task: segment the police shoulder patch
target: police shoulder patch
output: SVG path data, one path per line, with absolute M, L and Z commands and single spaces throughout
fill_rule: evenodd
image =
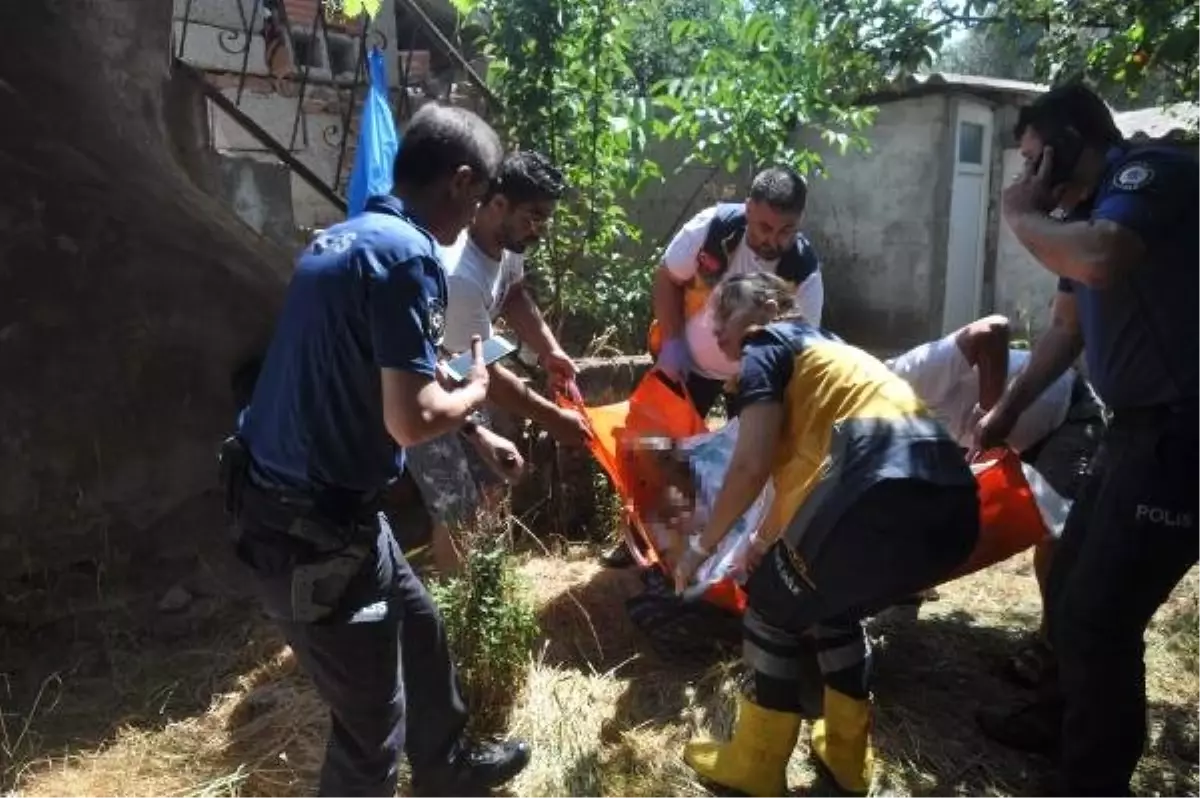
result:
M 1117 173 L 1113 180 L 1113 186 L 1120 190 L 1135 191 L 1144 187 L 1152 182 L 1155 174 L 1154 169 L 1147 163 L 1142 160 L 1125 164 Z
M 324 254 L 325 252 L 342 253 L 349 249 L 356 239 L 356 233 L 347 231 L 338 233 L 332 233 L 326 230 L 321 230 L 316 233 L 312 242 L 312 249 L 315 254 Z
M 444 338 L 445 318 L 445 313 L 441 302 L 436 299 L 431 299 L 427 309 L 427 329 L 430 337 L 433 343 L 440 346 Z

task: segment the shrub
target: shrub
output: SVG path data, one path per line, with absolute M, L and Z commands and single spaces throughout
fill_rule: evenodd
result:
M 504 729 L 515 699 L 527 678 L 530 651 L 540 631 L 529 592 L 515 567 L 508 507 L 493 513 L 480 513 L 474 526 L 459 536 L 463 553 L 462 567 L 458 575 L 433 582 L 430 591 L 444 618 L 451 649 L 458 665 L 464 696 L 471 711 L 471 725 L 477 732 L 490 733 Z

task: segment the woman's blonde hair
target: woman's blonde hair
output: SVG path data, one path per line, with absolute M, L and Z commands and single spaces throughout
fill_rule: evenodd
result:
M 779 308 L 777 318 L 786 318 L 795 310 L 795 289 L 793 285 L 777 275 L 769 272 L 759 272 L 734 275 L 726 279 L 717 289 L 717 293 L 714 299 L 714 315 L 716 320 L 723 322 L 727 321 L 737 312 L 755 308 L 765 308 L 769 302 L 774 302 Z

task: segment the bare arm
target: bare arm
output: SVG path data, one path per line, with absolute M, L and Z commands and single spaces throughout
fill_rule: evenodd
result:
M 1001 315 L 992 315 L 965 326 L 955 335 L 955 343 L 967 362 L 979 372 L 979 405 L 982 410 L 990 410 L 1004 392 L 1008 374 L 1010 327 L 1008 319 Z
M 1083 349 L 1083 340 L 1077 314 L 1076 300 L 1070 292 L 1058 291 L 1055 296 L 1051 311 L 1051 324 L 1048 330 L 1034 345 L 1028 365 L 1008 387 L 997 403 L 1012 418 L 1016 418 L 1023 412 L 1060 376 L 1071 366 Z
M 488 399 L 494 402 L 503 409 L 521 417 L 529 419 L 545 427 L 552 425 L 558 418 L 559 408 L 527 385 L 513 372 L 499 364 L 494 364 L 488 368 L 490 379 L 488 393 Z
M 483 370 L 481 358 L 477 353 L 477 365 L 473 366 L 468 381 L 463 387 L 448 391 L 431 377 L 413 372 L 389 368 L 381 369 L 384 420 L 389 433 L 400 446 L 413 446 L 456 429 L 463 424 L 469 414 L 479 407 L 486 398 L 488 387 L 487 372 Z M 474 345 L 478 352 L 478 339 Z
M 1097 220 L 1062 223 L 1037 212 L 1026 212 L 1009 217 L 1008 221 L 1014 233 L 1024 246 L 1048 269 L 1057 274 L 1093 288 L 1107 288 L 1124 272 L 1139 262 L 1145 253 L 1145 244 L 1140 236 L 1128 228 L 1110 220 Z
M 784 417 L 783 405 L 776 402 L 759 402 L 746 407 L 740 414 L 737 440 L 725 480 L 716 499 L 710 519 L 701 536 L 700 545 L 709 552 L 713 550 L 758 497 L 769 479 L 772 459 L 768 453 L 774 452 L 778 445 Z
M 547 358 L 551 353 L 562 350 L 560 346 L 523 282 L 511 287 L 502 309 L 502 315 L 512 327 L 518 338 L 532 348 L 539 358 Z
M 681 336 L 684 330 L 683 289 L 665 266 L 658 267 L 655 275 L 652 295 L 654 316 L 660 325 L 664 341 Z

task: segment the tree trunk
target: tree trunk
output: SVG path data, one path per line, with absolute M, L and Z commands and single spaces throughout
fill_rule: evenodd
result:
M 293 257 L 253 233 L 212 193 L 202 100 L 182 76 L 172 78 L 171 0 L 21 0 L 0 4 L 0 263 L 0 578 L 136 550 L 154 522 L 185 500 L 215 485 L 215 449 L 236 418 L 229 380 L 240 363 L 266 346 Z

